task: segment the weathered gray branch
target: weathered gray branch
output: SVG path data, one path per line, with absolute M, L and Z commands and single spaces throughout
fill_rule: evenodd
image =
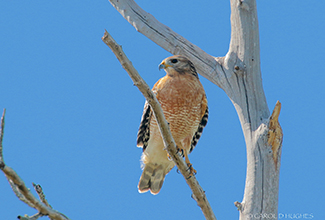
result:
M 277 218 L 279 173 L 282 141 L 282 131 L 278 122 L 278 118 L 280 110 L 278 102 L 271 118 L 267 104 L 262 85 L 260 66 L 260 56 L 258 22 L 257 17 L 256 4 L 256 0 L 230 0 L 231 4 L 231 38 L 229 50 L 225 57 L 216 58 L 207 54 L 204 51 L 156 20 L 153 16 L 143 10 L 132 0 L 109 0 L 114 7 L 120 12 L 122 16 L 140 32 L 165 49 L 173 54 L 181 54 L 187 56 L 195 65 L 199 73 L 224 90 L 234 105 L 240 120 L 245 139 L 247 152 L 247 166 L 246 183 L 243 201 L 240 203 L 236 201 L 236 206 L 240 211 L 240 219 L 247 219 L 254 216 L 254 219 L 261 219 L 267 217 Z
M 197 46 L 193 44 L 183 37 L 175 32 L 171 29 L 158 21 L 150 14 L 145 11 L 140 7 L 132 0 L 109 0 L 111 4 L 115 7 L 128 22 L 134 26 L 136 30 L 146 36 L 154 42 L 166 50 L 173 54 L 181 54 L 187 56 L 194 64 L 197 70 L 200 74 L 219 86 L 219 88 L 224 81 L 224 78 L 221 67 L 216 58 L 212 57 Z
M 185 162 L 182 158 L 177 152 L 175 143 L 166 120 L 164 116 L 160 105 L 154 94 L 146 83 L 142 78 L 124 53 L 120 45 L 117 44 L 115 40 L 111 37 L 106 30 L 102 39 L 105 44 L 112 50 L 124 69 L 125 69 L 131 78 L 133 82 L 138 88 L 144 96 L 152 108 L 160 129 L 167 152 L 175 163 L 178 169 L 182 174 L 193 193 L 192 197 L 195 199 L 198 205 L 201 209 L 207 219 L 211 220 L 216 219 L 214 214 L 203 190 L 199 184 L 195 176 L 189 178 L 190 172 Z
M 19 199 L 24 202 L 31 207 L 36 209 L 39 213 L 31 217 L 25 216 L 26 217 L 19 216 L 19 218 L 24 219 L 36 219 L 42 216 L 48 216 L 54 220 L 68 220 L 68 218 L 62 214 L 44 204 L 37 199 L 30 191 L 26 186 L 22 180 L 14 170 L 6 165 L 3 158 L 3 147 L 2 143 L 4 131 L 5 109 L 1 118 L 0 131 L 0 168 L 3 172 L 8 180 L 14 192 Z

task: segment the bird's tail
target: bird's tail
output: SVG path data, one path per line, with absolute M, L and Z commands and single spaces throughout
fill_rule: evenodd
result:
M 158 194 L 163 184 L 166 175 L 165 168 L 162 164 L 157 165 L 152 163 L 149 163 L 145 165 L 144 169 L 139 181 L 138 188 L 139 192 L 142 193 L 147 192 L 149 189 L 151 193 L 155 195 Z

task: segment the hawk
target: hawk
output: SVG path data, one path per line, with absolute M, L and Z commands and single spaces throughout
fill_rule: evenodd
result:
M 152 90 L 156 96 L 162 108 L 165 117 L 170 126 L 170 130 L 175 141 L 177 147 L 184 157 L 187 164 L 192 174 L 197 172 L 192 167 L 188 157 L 196 145 L 208 120 L 208 108 L 206 95 L 195 68 L 191 61 L 184 56 L 177 55 L 166 58 L 159 64 L 159 70 L 164 69 L 168 74 L 156 82 Z M 166 175 L 174 166 L 174 162 L 170 159 L 163 142 L 157 122 L 150 105 L 146 101 L 137 137 L 137 147 L 143 148 L 141 159 L 143 166 L 143 172 L 139 180 L 138 189 L 141 194 L 148 191 L 155 195 L 159 193 Z

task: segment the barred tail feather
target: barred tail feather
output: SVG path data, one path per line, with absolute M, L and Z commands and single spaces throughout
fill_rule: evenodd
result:
M 163 184 L 166 175 L 164 166 L 162 165 L 156 165 L 152 163 L 149 163 L 145 165 L 144 169 L 139 181 L 138 188 L 139 192 L 142 193 L 146 192 L 149 190 L 154 195 L 158 194 Z

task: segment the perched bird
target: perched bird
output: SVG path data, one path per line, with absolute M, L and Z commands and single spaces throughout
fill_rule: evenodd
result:
M 188 158 L 188 154 L 193 150 L 197 143 L 208 120 L 208 110 L 206 94 L 202 85 L 199 80 L 198 75 L 194 66 L 190 60 L 183 56 L 177 55 L 164 59 L 159 66 L 159 69 L 163 69 L 168 73 L 155 84 L 152 90 L 155 94 L 162 108 L 165 117 L 170 126 L 170 130 L 177 146 L 178 150 L 182 152 L 186 162 L 192 173 L 196 173 L 191 164 Z M 175 164 L 169 157 L 164 145 L 158 126 L 156 119 L 148 102 L 146 101 L 137 137 L 137 146 L 143 148 L 141 160 L 143 165 L 143 171 L 138 185 L 138 189 L 141 193 L 149 191 L 155 195 L 159 193 L 167 173 L 173 168 Z

